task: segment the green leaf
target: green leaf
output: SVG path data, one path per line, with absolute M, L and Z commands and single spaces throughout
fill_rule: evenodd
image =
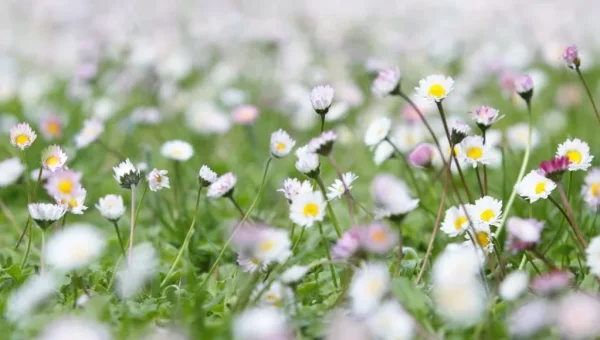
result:
M 403 277 L 399 277 L 392 280 L 391 289 L 395 297 L 402 303 L 405 308 L 415 315 L 424 316 L 428 313 L 432 305 L 431 299 L 411 281 L 407 278 Z

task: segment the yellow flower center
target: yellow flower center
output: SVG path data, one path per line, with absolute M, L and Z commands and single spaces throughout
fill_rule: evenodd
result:
M 319 208 L 317 204 L 313 203 L 309 203 L 304 206 L 303 213 L 304 216 L 307 217 L 309 216 L 316 217 L 319 211 Z
M 180 150 L 175 150 L 171 153 L 175 156 L 180 156 L 182 155 L 182 151 Z
M 69 194 L 72 192 L 73 188 L 73 184 L 71 181 L 67 180 L 61 180 L 58 185 L 58 189 L 61 193 L 65 194 Z
M 463 216 L 460 216 L 460 217 L 456 219 L 455 224 L 455 229 L 460 230 L 465 222 L 467 222 L 467 217 Z
M 269 241 L 262 242 L 259 246 L 259 249 L 262 251 L 268 251 L 272 250 L 275 246 L 275 242 L 271 240 L 267 240 Z
M 407 134 L 406 137 L 406 141 L 407 143 L 413 145 L 411 144 L 415 144 L 415 136 L 411 134 Z
M 258 265 L 260 264 L 260 260 L 256 258 L 250 258 L 250 260 L 254 265 Z
M 367 287 L 367 292 L 372 295 L 374 295 L 378 293 L 381 289 L 382 287 L 381 282 L 373 280 L 373 281 L 368 282 Z
M 482 247 L 486 247 L 489 243 L 489 238 L 488 233 L 481 231 L 476 233 L 476 237 L 478 244 Z
M 591 187 L 591 191 L 592 195 L 597 197 L 600 192 L 600 183 L 593 183 Z
M 459 156 L 460 154 L 460 148 L 459 150 L 458 146 L 454 146 L 454 154 L 455 156 Z M 449 146 L 447 149 L 448 156 L 449 155 L 451 154 L 451 150 L 452 150 Z
M 480 218 L 481 216 L 481 220 L 488 222 L 493 218 L 495 217 L 494 211 L 490 209 L 486 209 L 481 213 Z
M 18 135 L 15 139 L 16 144 L 20 145 L 24 145 L 30 141 L 30 140 L 29 136 L 25 134 L 20 134 L 22 135 Z
M 380 230 L 377 230 L 372 233 L 372 239 L 376 242 L 383 242 L 386 238 L 386 234 L 384 231 Z
M 47 166 L 52 167 L 56 166 L 60 163 L 60 159 L 58 157 L 54 156 L 51 156 L 47 158 L 46 161 Z
M 580 152 L 576 150 L 571 150 L 567 152 L 567 156 L 570 162 L 573 163 L 579 164 L 581 162 L 582 158 L 582 156 Z
M 155 178 L 156 182 L 160 183 L 162 181 L 162 177 L 161 176 L 157 174 L 156 176 L 155 174 Z
M 71 198 L 69 204 L 70 208 L 76 208 L 78 205 L 77 200 L 75 198 Z
M 384 129 L 378 129 L 376 132 L 377 135 L 382 135 L 384 131 Z
M 483 153 L 482 149 L 480 147 L 474 146 L 476 147 L 472 147 L 467 150 L 467 157 L 472 159 L 476 160 L 482 157 Z
M 61 128 L 59 124 L 55 122 L 50 122 L 46 127 L 47 133 L 53 136 L 56 136 L 60 134 Z
M 286 149 L 285 148 L 285 144 L 284 144 L 280 142 L 276 144 L 276 149 L 281 151 L 282 150 Z
M 536 185 L 535 189 L 535 193 L 537 194 L 541 194 L 544 193 L 546 189 L 545 186 L 545 182 L 540 182 Z
M 439 99 L 445 96 L 446 92 L 445 88 L 440 84 L 433 84 L 429 89 L 428 94 L 438 99 Z

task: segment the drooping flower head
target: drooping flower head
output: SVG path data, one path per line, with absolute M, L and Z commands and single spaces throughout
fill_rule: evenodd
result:
M 170 188 L 169 178 L 167 177 L 168 171 L 164 170 L 153 169 L 148 175 L 147 179 L 149 187 L 152 192 L 161 190 L 165 188 Z
M 462 142 L 469 134 L 471 130 L 470 126 L 463 121 L 461 120 L 455 120 L 454 123 L 451 128 L 451 139 L 453 144 L 458 144 Z
M 227 197 L 233 194 L 234 187 L 237 182 L 237 177 L 231 171 L 219 177 L 208 188 L 207 197 L 215 199 L 222 197 Z
M 522 75 L 515 80 L 515 89 L 518 94 L 526 101 L 530 100 L 533 94 L 533 86 L 534 88 L 533 79 L 528 75 Z
M 41 155 L 41 159 L 42 165 L 45 169 L 49 170 L 52 172 L 56 171 L 64 166 L 67 160 L 67 156 L 65 152 L 57 145 L 51 145 L 43 150 Z
M 200 168 L 199 172 L 198 179 L 201 186 L 206 187 L 210 186 L 213 183 L 217 181 L 218 177 L 216 173 L 206 165 L 204 165 Z
M 338 137 L 337 133 L 333 131 L 323 131 L 318 137 L 311 139 L 308 145 L 310 151 L 319 155 L 328 156 L 331 152 L 334 145 Z
M 114 173 L 114 177 L 117 181 L 120 186 L 125 189 L 131 189 L 137 185 L 141 177 L 139 170 L 131 163 L 128 158 L 117 166 L 113 168 Z
M 562 57 L 564 61 L 567 66 L 568 67 L 572 69 L 578 69 L 580 66 L 580 59 L 577 47 L 574 45 L 569 45 L 564 51 Z
M 310 99 L 314 110 L 320 115 L 326 115 L 332 103 L 334 97 L 335 91 L 331 86 L 327 85 L 320 85 L 313 88 L 310 95 Z
M 434 102 L 440 102 L 452 91 L 454 82 L 452 78 L 441 75 L 431 75 L 419 81 L 419 85 L 416 89 L 418 94 L 422 97 Z
M 253 105 L 240 105 L 235 108 L 232 112 L 232 116 L 233 120 L 239 124 L 244 125 L 250 125 L 257 119 L 259 115 L 259 111 L 257 107 Z
M 566 156 L 562 156 L 560 157 L 556 157 L 551 160 L 547 161 L 543 161 L 538 168 L 538 172 L 542 175 L 550 179 L 555 182 L 559 182 L 563 175 L 569 168 L 569 158 Z
M 435 151 L 434 145 L 427 143 L 421 143 L 414 148 L 408 155 L 408 160 L 410 164 L 416 167 L 423 168 L 431 167 Z
M 277 158 L 281 158 L 287 156 L 292 150 L 296 143 L 285 130 L 280 129 L 271 135 L 270 146 L 271 155 Z
M 399 93 L 400 87 L 401 74 L 399 69 L 396 65 L 379 71 L 377 76 L 372 83 L 371 88 L 372 93 L 379 97 L 383 97 L 387 95 L 391 95 Z
M 28 205 L 28 210 L 31 217 L 36 223 L 41 228 L 45 230 L 53 223 L 57 221 L 64 216 L 66 212 L 66 208 L 61 205 L 42 203 L 32 203 Z
M 472 111 L 472 116 L 479 128 L 483 131 L 487 130 L 490 126 L 505 116 L 500 115 L 498 110 L 488 106 L 479 106 L 473 113 Z
M 125 207 L 122 196 L 109 194 L 101 198 L 96 206 L 102 216 L 110 221 L 117 221 L 122 217 L 125 212 Z
M 21 123 L 12 127 L 10 131 L 10 140 L 12 145 L 22 150 L 29 148 L 36 139 L 37 137 L 36 133 L 33 130 L 28 123 Z
M 541 240 L 541 234 L 544 227 L 544 222 L 533 219 L 524 219 L 512 216 L 507 219 L 507 234 L 506 247 L 514 252 L 516 252 L 536 246 Z
M 591 165 L 594 156 L 590 155 L 590 150 L 589 145 L 585 142 L 577 138 L 572 140 L 568 139 L 563 143 L 559 145 L 556 155 L 559 157 L 566 156 L 569 161 L 569 165 L 568 169 L 571 171 L 582 170 L 587 170 Z
M 181 162 L 189 160 L 193 156 L 194 152 L 192 145 L 187 142 L 180 140 L 172 140 L 164 143 L 161 148 L 161 155 L 166 158 Z

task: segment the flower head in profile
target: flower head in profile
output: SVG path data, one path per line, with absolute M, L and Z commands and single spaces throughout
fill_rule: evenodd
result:
M 397 244 L 399 237 L 397 232 L 384 223 L 378 222 L 374 222 L 365 227 L 360 230 L 360 242 L 361 248 L 370 253 L 380 254 L 384 254 L 390 251 Z
M 277 158 L 281 158 L 287 156 L 292 150 L 296 143 L 285 130 L 280 129 L 271 135 L 270 146 L 271 155 Z
M 471 131 L 471 130 L 470 126 L 463 121 L 458 119 L 457 118 L 452 125 L 451 130 L 451 139 L 453 144 L 457 144 L 462 142 L 461 141 L 467 137 Z
M 325 156 L 327 156 L 331 153 L 333 146 L 339 136 L 333 131 L 323 131 L 318 137 L 311 139 L 308 145 L 309 150 L 314 153 Z
M 282 188 L 277 190 L 278 192 L 282 192 L 287 200 L 291 203 L 298 195 L 313 191 L 313 187 L 310 181 L 306 180 L 302 182 L 295 178 L 287 178 L 284 182 Z
M 583 170 L 587 170 L 591 165 L 594 156 L 590 155 L 590 149 L 588 144 L 577 138 L 573 139 L 574 140 L 568 139 L 563 143 L 559 145 L 556 156 L 561 157 L 566 156 L 569 160 L 569 171 Z
M 167 177 L 168 171 L 164 170 L 153 169 L 148 175 L 147 179 L 150 190 L 154 192 L 161 190 L 165 188 L 170 188 L 169 178 Z
M 124 214 L 126 209 L 122 197 L 118 195 L 110 194 L 100 198 L 98 203 L 96 206 L 100 213 L 103 217 L 110 221 L 118 221 Z
M 515 252 L 533 247 L 540 243 L 541 239 L 541 234 L 544 227 L 544 222 L 533 219 L 526 219 L 512 216 L 507 219 L 507 232 L 506 247 L 514 252 Z
M 556 183 L 544 176 L 537 170 L 533 170 L 524 177 L 520 182 L 516 184 L 516 189 L 518 195 L 528 200 L 532 203 L 540 199 L 547 199 L 551 193 L 556 187 Z
M 52 172 L 56 171 L 64 166 L 67 160 L 67 156 L 65 152 L 57 145 L 53 145 L 48 147 L 43 150 L 41 156 L 42 166 L 46 169 Z
M 483 138 L 480 136 L 469 136 L 464 138 L 460 144 L 462 149 L 464 152 L 458 157 L 462 157 L 466 162 L 470 164 L 475 168 L 480 164 L 484 164 L 484 165 L 492 163 L 494 159 L 494 153 L 491 152 L 491 148 L 487 145 L 483 143 Z
M 448 236 L 453 237 L 463 233 L 466 231 L 469 225 L 469 220 L 462 207 L 461 206 L 455 207 L 454 206 L 446 210 L 445 216 L 441 226 L 441 230 L 447 234 Z M 471 205 L 466 205 L 465 208 L 466 210 Z
M 131 163 L 128 158 L 117 166 L 113 168 L 114 173 L 114 177 L 117 181 L 120 186 L 125 189 L 133 189 L 139 182 L 141 176 L 139 170 Z
M 586 176 L 581 191 L 581 195 L 583 196 L 584 200 L 591 209 L 596 210 L 600 207 L 600 168 L 592 168 Z
M 310 95 L 311 105 L 312 103 L 313 108 L 318 114 L 323 115 L 327 113 L 332 103 L 334 97 L 335 91 L 331 86 L 327 85 L 320 85 L 313 88 Z
M 335 179 L 333 184 L 328 188 L 327 198 L 330 200 L 338 199 L 348 191 L 352 190 L 352 185 L 355 180 L 359 178 L 353 172 L 347 172 L 342 175 L 342 180 L 339 179 Z
M 189 160 L 193 156 L 194 152 L 192 145 L 187 142 L 180 140 L 171 140 L 173 141 L 168 141 L 163 144 L 160 151 L 162 156 L 169 159 L 181 162 Z
M 387 117 L 381 117 L 374 120 L 369 126 L 365 134 L 364 143 L 369 147 L 373 147 L 377 145 L 387 138 L 390 132 L 392 121 Z
M 547 161 L 543 161 L 538 168 L 538 172 L 542 175 L 550 179 L 555 182 L 559 182 L 563 174 L 569 169 L 570 163 L 568 156 L 562 156 L 560 157 L 556 157 L 551 160 Z
M 321 193 L 319 192 L 306 192 L 295 197 L 290 206 L 290 219 L 296 224 L 300 226 L 312 227 L 314 223 L 322 221 L 325 215 L 326 203 Z
M 259 111 L 257 107 L 253 105 L 240 105 L 235 108 L 232 112 L 232 116 L 233 120 L 239 124 L 244 125 L 250 125 L 257 119 L 259 115 Z
M 451 77 L 447 77 L 443 75 L 431 75 L 419 81 L 419 85 L 416 89 L 418 94 L 422 97 L 431 101 L 437 102 L 441 102 L 452 91 L 453 87 L 454 81 Z
M 572 69 L 578 69 L 580 66 L 580 59 L 578 50 L 576 46 L 574 45 L 569 45 L 564 51 L 562 57 L 564 61 L 567 66 L 568 67 Z
M 64 216 L 67 210 L 64 206 L 60 205 L 44 203 L 32 203 L 28 205 L 28 210 L 31 217 L 36 223 L 41 228 L 45 230 L 53 223 L 57 221 Z
M 22 150 L 29 148 L 37 138 L 36 134 L 28 123 L 20 123 L 10 128 L 10 140 L 12 145 Z
M 411 165 L 415 167 L 422 168 L 431 167 L 435 151 L 434 145 L 427 143 L 421 143 L 414 148 L 408 155 L 408 160 Z
M 371 88 L 372 93 L 379 97 L 383 97 L 387 95 L 399 93 L 400 88 L 401 74 L 399 68 L 396 66 L 380 70 L 377 76 L 372 83 Z
M 55 233 L 49 238 L 45 251 L 45 256 L 49 265 L 61 271 L 69 271 L 82 268 L 94 261 L 101 255 L 104 250 L 106 242 L 104 235 L 93 226 L 86 224 L 77 224 L 65 228 Z
M 355 254 L 359 250 L 360 246 L 361 232 L 358 228 L 354 228 L 350 230 L 345 232 L 344 232 L 340 238 L 335 243 L 331 250 L 332 256 L 339 259 L 345 259 L 349 258 Z
M 207 197 L 215 199 L 222 197 L 227 197 L 233 193 L 234 187 L 237 182 L 237 177 L 231 171 L 219 177 L 208 188 Z
M 104 131 L 104 124 L 101 120 L 95 119 L 89 119 L 85 120 L 81 131 L 75 136 L 75 143 L 77 150 L 85 147 L 97 140 Z
M 490 196 L 485 196 L 477 200 L 476 200 L 474 204 L 467 207 L 467 211 L 470 217 L 473 221 L 471 222 L 480 222 L 485 224 L 490 225 L 498 226 L 500 222 L 502 215 L 502 201 L 494 198 Z
M 204 165 L 200 168 L 198 178 L 201 186 L 206 187 L 210 186 L 213 183 L 217 181 L 218 177 L 216 173 L 206 165 Z
M 479 106 L 475 111 L 471 113 L 473 118 L 480 129 L 485 130 L 505 116 L 500 115 L 498 110 L 488 106 Z
M 514 84 L 516 92 L 525 100 L 528 101 L 530 100 L 533 94 L 533 87 L 534 89 L 533 79 L 528 75 L 524 75 L 517 78 L 516 79 Z
M 116 291 L 118 296 L 124 299 L 130 298 L 136 295 L 143 287 L 156 273 L 158 262 L 157 252 L 150 243 L 145 242 L 135 246 L 132 251 L 131 261 L 123 261 L 116 274 Z
M 39 127 L 41 135 L 48 140 L 58 139 L 62 136 L 65 123 L 63 118 L 57 115 L 53 114 L 46 114 L 41 118 Z
M 351 308 L 355 315 L 360 316 L 365 316 L 375 311 L 380 304 L 382 297 L 388 292 L 390 276 L 388 268 L 386 264 L 377 262 L 368 262 L 361 268 L 356 271 L 351 281 L 348 294 L 350 298 L 350 302 Z
M 0 172 L 3 176 L 0 176 L 0 188 L 8 186 L 16 183 L 23 174 L 25 168 L 21 161 L 18 157 L 15 157 L 0 161 Z M 36 171 L 36 177 L 38 174 Z
M 296 149 L 296 155 L 298 159 L 295 165 L 296 169 L 301 172 L 311 177 L 316 176 L 319 172 L 319 168 L 320 164 L 318 155 L 316 153 L 312 152 L 309 146 L 304 146 Z

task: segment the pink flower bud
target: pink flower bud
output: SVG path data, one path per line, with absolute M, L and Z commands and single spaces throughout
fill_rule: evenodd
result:
M 433 158 L 433 154 L 435 150 L 433 145 L 428 143 L 423 143 L 416 146 L 414 150 L 409 154 L 408 159 L 410 164 L 416 167 L 428 167 L 431 163 Z

